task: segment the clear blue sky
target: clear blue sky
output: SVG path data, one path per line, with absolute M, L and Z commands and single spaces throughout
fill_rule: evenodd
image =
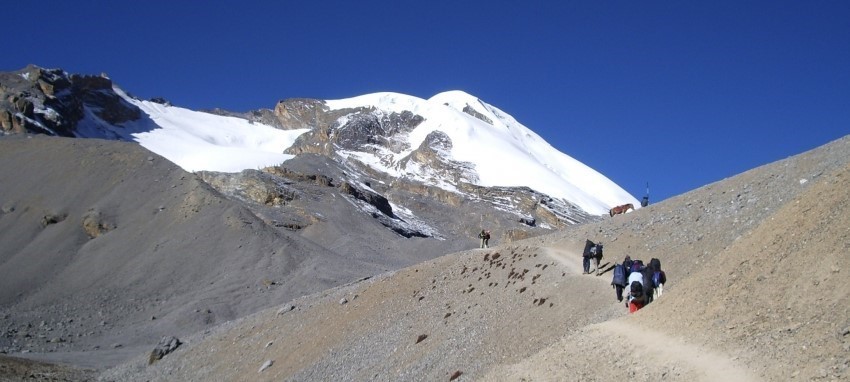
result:
M 222 108 L 237 111 L 273 107 L 278 100 L 295 97 L 335 99 L 388 90 L 426 98 L 446 90 L 461 89 L 507 112 L 562 151 L 601 172 L 640 199 L 649 181 L 653 203 L 710 183 L 816 147 L 850 133 L 850 1 L 442 1 L 85 1 L 66 1 L 12 2 L 3 6 L 4 39 L 0 70 L 17 70 L 30 63 L 80 74 L 106 73 L 121 87 L 140 98 L 165 97 L 176 105 L 194 109 Z

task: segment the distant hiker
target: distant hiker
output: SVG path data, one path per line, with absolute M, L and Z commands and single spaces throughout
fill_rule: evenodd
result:
M 643 291 L 644 281 L 643 275 L 641 272 L 635 271 L 630 273 L 627 279 L 627 285 L 632 285 L 636 282 L 640 283 Z
M 622 264 L 624 266 L 625 270 L 625 274 L 628 279 L 632 266 L 633 262 L 628 254 L 627 257 L 626 255 Z
M 582 254 L 583 260 L 583 274 L 590 274 L 590 266 L 591 260 L 595 255 L 595 250 L 596 244 L 588 239 L 586 239 L 585 247 Z
M 651 279 L 654 285 L 654 289 L 652 295 L 653 300 L 660 297 L 663 293 L 663 286 L 666 282 L 666 274 L 661 268 L 660 260 L 656 258 L 651 258 L 648 268 L 651 270 Z
M 479 233 L 478 237 L 480 240 L 480 248 L 489 248 L 490 231 L 482 229 L 483 230 Z
M 654 273 L 651 266 L 647 266 L 639 273 L 643 278 L 643 288 L 645 300 L 644 303 L 645 305 L 652 302 L 653 294 L 655 289 L 655 285 L 652 279 Z
M 623 290 L 627 285 L 627 281 L 625 268 L 623 264 L 616 264 L 613 270 L 613 276 L 611 284 L 613 288 L 615 288 L 616 295 L 618 302 L 623 302 Z
M 595 245 L 595 246 L 591 248 L 591 262 L 593 266 L 596 276 L 599 276 L 601 271 L 600 267 L 601 263 L 601 260 L 603 256 L 603 244 L 600 242 Z
M 644 290 L 642 284 L 637 281 L 635 281 L 630 284 L 630 290 L 629 299 L 627 305 L 629 309 L 629 313 L 633 313 L 642 308 L 646 303 Z

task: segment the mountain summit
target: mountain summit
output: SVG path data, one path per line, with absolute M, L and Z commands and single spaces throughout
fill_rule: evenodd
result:
M 525 187 L 571 205 L 590 215 L 601 215 L 616 205 L 627 203 L 638 204 L 636 199 L 603 175 L 554 148 L 538 135 L 503 111 L 461 91 L 439 93 L 427 100 L 398 93 L 377 93 L 339 100 L 294 99 L 281 101 L 273 111 L 261 110 L 241 115 L 220 111 L 218 115 L 176 107 L 161 99 L 145 101 L 134 98 L 112 84 L 108 77 L 70 75 L 59 69 L 47 70 L 31 66 L 20 71 L 1 75 L 4 88 L 1 123 L 5 132 L 28 131 L 79 137 L 128 140 L 134 141 L 176 163 L 188 171 L 234 172 L 276 165 L 300 153 L 320 153 L 344 162 L 354 162 L 365 170 L 462 194 L 467 185 L 485 187 Z
M 117 87 L 107 75 L 88 76 L 30 66 L 19 71 L 0 73 L 0 158 L 3 162 L 0 187 L 0 316 L 9 317 L 9 328 L 45 324 L 21 337 L 0 337 L 0 352 L 42 354 L 106 349 L 120 340 L 127 351 L 87 355 L 83 365 L 106 367 L 165 336 L 193 333 L 299 297 L 479 246 L 477 235 L 483 228 L 492 231 L 491 246 L 503 245 L 581 223 L 598 221 L 611 205 L 637 202 L 609 179 L 548 145 L 542 138 L 499 109 L 461 91 L 444 92 L 427 100 L 397 93 L 376 93 L 342 100 L 284 99 L 271 108 L 239 113 L 222 110 L 198 111 L 177 107 L 162 98 L 142 100 Z M 61 340 L 42 342 L 31 340 L 61 327 Z M 58 324 L 59 316 L 72 319 L 76 325 Z M 98 306 L 97 315 L 81 307 Z

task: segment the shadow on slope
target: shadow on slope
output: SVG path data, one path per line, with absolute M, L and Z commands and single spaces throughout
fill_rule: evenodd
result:
M 183 336 L 282 302 L 379 272 L 384 268 L 339 256 L 299 237 L 270 227 L 245 208 L 222 197 L 195 176 L 134 144 L 93 139 L 81 140 L 40 136 L 0 138 L 0 197 L 0 243 L 0 313 L 4 318 L 5 335 L 0 338 L 0 348 L 8 353 L 99 368 L 122 360 L 86 352 L 120 353 L 125 349 L 140 345 L 153 347 L 163 335 Z

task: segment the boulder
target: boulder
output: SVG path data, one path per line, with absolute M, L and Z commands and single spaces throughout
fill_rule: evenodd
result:
M 178 348 L 182 343 L 178 338 L 171 336 L 164 336 L 160 341 L 157 346 L 153 349 L 150 355 L 148 364 L 150 365 L 161 359 L 166 355 L 172 352 Z

